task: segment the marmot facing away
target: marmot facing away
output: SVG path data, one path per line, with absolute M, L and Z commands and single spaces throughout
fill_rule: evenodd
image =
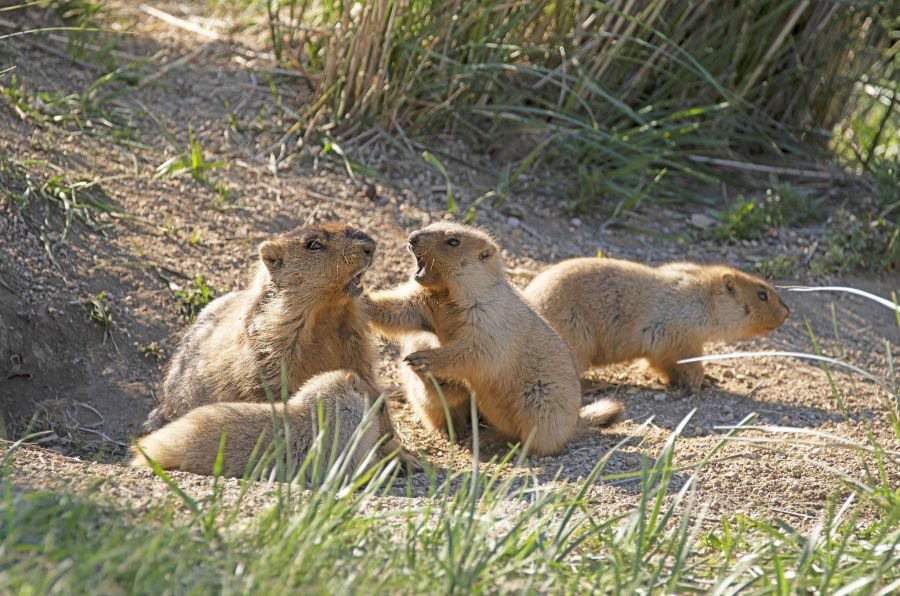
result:
M 150 432 L 200 406 L 217 402 L 266 402 L 268 389 L 276 399 L 282 392 L 282 369 L 285 375 L 288 394 L 293 394 L 313 375 L 329 370 L 346 369 L 354 371 L 370 385 L 369 395 L 379 394 L 373 378 L 374 354 L 371 337 L 360 301 L 362 276 L 371 263 L 376 244 L 367 234 L 344 224 L 327 223 L 297 228 L 260 244 L 256 276 L 249 288 L 224 295 L 208 305 L 182 339 L 166 371 L 159 406 L 151 412 L 144 426 L 145 432 Z
M 592 367 L 644 358 L 666 382 L 686 390 L 698 389 L 703 379 L 702 363 L 676 364 L 679 359 L 702 355 L 703 344 L 710 341 L 732 341 L 769 332 L 784 323 L 790 311 L 769 283 L 729 266 L 674 263 L 653 267 L 628 261 L 603 258 L 573 258 L 553 265 L 533 279 L 524 292 L 526 298 L 556 329 L 571 349 L 579 375 Z
M 568 348 L 550 326 L 526 302 L 506 278 L 498 247 L 489 235 L 471 226 L 441 222 L 410 234 L 409 245 L 418 267 L 411 282 L 394 289 L 369 295 L 371 323 L 385 335 L 404 340 L 405 360 L 412 371 L 404 374 L 408 398 L 422 421 L 433 430 L 446 430 L 447 423 L 442 404 L 427 373 L 431 373 L 441 383 L 455 425 L 466 419 L 470 391 L 474 393 L 480 413 L 503 435 L 524 442 L 530 438 L 529 452 L 539 455 L 559 453 L 576 431 L 581 403 L 580 385 Z M 596 425 L 612 422 L 621 414 L 621 404 L 607 400 L 607 408 L 594 409 Z
M 131 465 L 135 467 L 150 466 L 144 454 L 164 468 L 209 475 L 213 472 L 223 434 L 224 438 L 222 475 L 241 476 L 252 469 L 273 443 L 273 433 L 281 433 L 287 453 L 296 469 L 300 468 L 318 436 L 322 432 L 321 455 L 327 462 L 334 444 L 340 450 L 350 448 L 354 434 L 363 422 L 369 399 L 369 384 L 353 371 L 339 370 L 320 374 L 311 378 L 286 404 L 240 403 L 218 403 L 199 407 L 156 431 L 139 439 L 137 443 L 143 453 L 136 447 L 131 448 L 134 455 Z M 357 470 L 390 428 L 390 420 L 385 406 L 362 427 L 357 441 L 345 456 L 349 460 L 345 469 L 349 475 Z M 371 456 L 369 466 L 388 453 L 397 445 L 388 438 Z M 319 427 L 319 403 L 325 425 Z

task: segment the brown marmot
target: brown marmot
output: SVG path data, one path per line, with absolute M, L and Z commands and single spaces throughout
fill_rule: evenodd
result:
M 479 411 L 501 435 L 528 443 L 530 453 L 542 455 L 559 453 L 577 430 L 581 400 L 580 385 L 570 353 L 558 335 L 524 300 L 520 292 L 507 281 L 497 243 L 485 232 L 466 225 L 442 222 L 411 233 L 408 245 L 418 264 L 412 280 L 398 288 L 369 294 L 371 323 L 383 334 L 404 341 L 405 361 L 411 370 L 404 373 L 407 395 L 419 418 L 432 430 L 446 430 L 445 412 L 428 372 L 440 382 L 455 425 L 462 424 L 468 414 L 469 392 L 474 393 Z M 602 425 L 616 420 L 623 412 L 620 403 L 608 400 L 593 406 L 591 423 Z
M 702 355 L 703 344 L 710 341 L 732 341 L 769 332 L 784 323 L 790 311 L 769 283 L 729 266 L 677 262 L 654 267 L 622 260 L 586 257 L 569 259 L 553 265 L 534 278 L 524 292 L 526 298 L 554 327 L 571 348 L 578 373 L 582 374 L 591 367 L 644 358 L 665 381 L 683 390 L 698 389 L 704 377 L 702 363 L 677 364 L 678 359 Z
M 165 373 L 159 406 L 151 412 L 144 426 L 144 432 L 150 432 L 202 405 L 218 402 L 266 402 L 268 390 L 277 402 L 283 389 L 291 396 L 313 375 L 329 370 L 346 369 L 354 371 L 371 386 L 369 395 L 379 395 L 373 375 L 374 351 L 371 336 L 359 297 L 362 293 L 361 278 L 371 263 L 376 244 L 366 233 L 337 222 L 296 228 L 262 243 L 259 248 L 260 259 L 254 280 L 249 288 L 229 293 L 215 300 L 204 309 L 182 339 Z M 286 382 L 282 388 L 282 373 Z
M 322 434 L 320 455 L 327 461 L 336 461 L 340 451 L 332 455 L 331 448 L 348 449 L 345 471 L 349 476 L 364 463 L 369 467 L 397 446 L 385 432 L 390 432 L 390 421 L 385 406 L 371 419 L 365 421 L 354 444 L 354 434 L 363 422 L 366 409 L 370 403 L 368 382 L 352 371 L 338 370 L 315 375 L 285 403 L 218 403 L 199 407 L 148 435 L 138 439 L 131 465 L 137 467 L 149 466 L 145 454 L 163 468 L 208 475 L 213 472 L 224 434 L 222 475 L 239 477 L 251 471 L 262 457 L 285 457 L 272 451 L 274 433 L 280 433 L 289 462 L 295 472 L 300 468 L 318 436 Z M 320 402 L 324 425 L 319 429 Z M 269 460 L 263 466 L 270 469 L 275 462 Z M 383 437 L 384 442 L 376 449 Z

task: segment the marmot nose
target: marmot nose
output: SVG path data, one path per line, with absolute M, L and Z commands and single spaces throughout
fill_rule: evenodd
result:
M 361 249 L 365 255 L 371 257 L 375 250 L 376 244 L 374 240 L 367 234 L 358 230 L 350 230 L 349 237 L 356 241 L 356 243 Z
M 408 240 L 409 244 L 413 246 L 417 245 L 421 239 L 424 234 L 420 231 L 414 231 L 409 235 Z

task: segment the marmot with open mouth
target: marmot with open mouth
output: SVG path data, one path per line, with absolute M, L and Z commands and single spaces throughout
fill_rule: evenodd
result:
M 572 358 L 563 340 L 507 280 L 498 245 L 487 233 L 471 226 L 442 222 L 414 232 L 409 236 L 409 247 L 418 265 L 412 280 L 395 289 L 371 293 L 368 298 L 371 324 L 385 335 L 403 341 L 407 370 L 403 372 L 407 396 L 417 415 L 431 430 L 443 431 L 447 426 L 442 394 L 454 424 L 461 424 L 469 410 L 469 392 L 474 394 L 479 412 L 501 435 L 528 444 L 529 453 L 544 455 L 559 453 L 576 433 L 581 420 L 601 426 L 615 422 L 623 413 L 621 404 L 613 400 L 599 400 L 582 410 L 580 385 Z M 440 394 L 435 388 L 429 373 L 441 384 Z

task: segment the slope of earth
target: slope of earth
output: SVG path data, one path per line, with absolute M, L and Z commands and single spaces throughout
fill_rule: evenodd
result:
M 380 246 L 366 283 L 369 288 L 385 288 L 407 279 L 412 265 L 403 244 L 409 231 L 446 216 L 444 179 L 413 154 L 373 134 L 356 141 L 354 156 L 383 173 L 382 178 L 351 177 L 337 152 L 306 146 L 292 126 L 307 87 L 295 73 L 271 67 L 252 27 L 232 31 L 220 23 L 194 20 L 195 32 L 160 19 L 128 3 L 114 4 L 105 25 L 125 32 L 105 55 L 117 64 L 112 76 L 90 56 L 71 60 L 65 37 L 50 32 L 7 38 L 0 43 L 0 69 L 16 66 L 0 78 L 0 353 L 0 406 L 9 439 L 46 430 L 35 441 L 41 448 L 22 448 L 14 454 L 12 481 L 21 489 L 84 487 L 102 479 L 109 499 L 144 499 L 167 492 L 160 479 L 122 466 L 127 447 L 153 403 L 163 367 L 208 287 L 219 295 L 247 283 L 261 239 L 312 220 L 344 220 L 370 232 Z M 627 419 L 604 433 L 583 433 L 559 457 L 535 458 L 508 471 L 552 483 L 583 478 L 610 447 L 627 440 L 606 466 L 606 475 L 639 470 L 643 456 L 654 457 L 674 429 L 690 414 L 677 445 L 675 490 L 723 439 L 727 429 L 754 413 L 759 430 L 745 430 L 719 450 L 699 475 L 700 497 L 713 517 L 747 511 L 785 519 L 800 527 L 814 523 L 831 494 L 868 473 L 872 438 L 886 449 L 899 449 L 888 419 L 888 397 L 875 383 L 800 360 L 768 357 L 709 364 L 706 388 L 680 399 L 635 365 L 593 372 L 599 387 L 584 398 L 615 397 L 626 403 Z M 521 286 L 539 269 L 562 258 L 598 253 L 650 262 L 678 259 L 730 263 L 748 270 L 761 259 L 808 249 L 822 229 L 786 230 L 766 241 L 722 244 L 704 240 L 684 243 L 692 210 L 681 207 L 654 207 L 628 214 L 611 227 L 600 215 L 572 218 L 534 181 L 499 208 L 482 202 L 476 219 L 501 241 L 513 281 Z M 767 337 L 716 349 L 814 351 L 810 330 L 824 351 L 888 379 L 887 343 L 898 345 L 898 330 L 891 312 L 853 296 L 820 293 L 784 295 L 793 312 L 786 325 Z M 469 465 L 471 444 L 456 446 L 423 432 L 404 403 L 395 403 L 402 440 L 438 470 Z M 499 166 L 448 141 L 442 152 L 459 199 L 464 204 L 480 194 Z M 635 480 L 599 481 L 588 496 L 598 509 L 612 513 L 632 505 L 641 492 Z M 808 279 L 801 276 L 784 284 L 849 285 L 885 296 L 899 289 L 896 278 Z M 3 13 L 0 33 L 60 24 L 42 8 Z M 380 369 L 385 385 L 398 382 L 396 348 L 385 344 Z M 174 477 L 201 492 L 209 480 L 184 474 Z M 191 143 L 197 148 L 182 172 L 174 172 L 170 159 L 192 155 Z M 410 485 L 422 497 L 428 483 L 417 474 Z M 484 458 L 503 453 L 503 445 L 490 445 Z M 900 485 L 900 470 L 889 469 L 890 483 Z M 178 4 L 159 4 L 170 14 L 180 15 Z M 103 40 L 87 40 L 90 55 Z M 253 507 L 267 501 L 262 487 Z

